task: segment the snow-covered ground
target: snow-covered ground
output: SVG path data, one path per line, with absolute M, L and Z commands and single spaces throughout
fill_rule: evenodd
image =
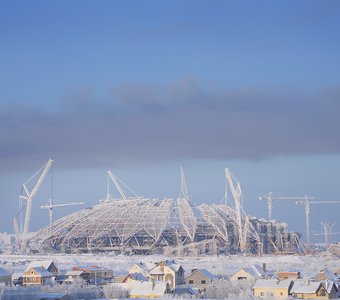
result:
M 68 270 L 75 266 L 80 265 L 85 266 L 96 265 L 112 269 L 114 274 L 126 274 L 128 270 L 132 265 L 141 261 L 146 262 L 156 262 L 167 259 L 173 259 L 184 267 L 186 274 L 190 273 L 191 269 L 198 268 L 204 268 L 216 275 L 229 276 L 240 268 L 253 264 L 261 264 L 265 263 L 268 270 L 282 271 L 289 270 L 296 270 L 301 271 L 304 277 L 308 277 L 313 276 L 323 268 L 327 268 L 334 271 L 340 267 L 340 259 L 333 256 L 324 254 L 299 256 L 297 255 L 288 255 L 244 256 L 240 255 L 226 256 L 187 257 L 167 257 L 159 255 L 143 256 L 129 256 L 93 255 L 89 254 L 65 255 L 58 254 L 44 255 L 10 255 L 0 254 L 0 265 L 12 271 L 19 272 L 24 270 L 30 261 L 39 260 L 53 260 L 61 270 Z

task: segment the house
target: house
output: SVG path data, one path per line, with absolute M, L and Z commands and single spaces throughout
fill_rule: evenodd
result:
M 337 282 L 339 280 L 337 276 L 331 271 L 328 269 L 327 268 L 320 270 L 320 272 L 315 276 L 315 280 L 318 281 L 331 280 L 329 281 Z
M 333 299 L 337 298 L 337 294 L 338 290 L 336 286 L 333 282 L 329 281 L 318 281 L 302 280 L 298 280 L 294 282 L 294 284 L 291 293 L 295 298 L 304 299 Z
M 162 261 L 156 264 L 156 266 L 149 271 L 149 276 L 151 280 L 157 281 L 161 281 L 169 283 L 170 288 L 173 289 L 178 285 L 184 284 L 185 282 L 184 272 L 185 272 L 182 266 L 178 264 L 173 260 L 165 260 L 167 261 Z
M 149 279 L 150 278 L 146 277 L 141 273 L 131 273 L 133 274 L 128 274 L 122 281 L 122 283 L 128 283 L 139 282 L 148 281 Z
M 257 279 L 253 287 L 253 293 L 255 297 L 265 298 L 272 297 L 275 299 L 287 299 L 291 292 L 291 288 L 293 287 L 293 280 L 287 279 L 280 281 L 276 279 Z
M 22 276 L 23 282 L 23 286 L 28 286 L 43 285 L 52 280 L 52 274 L 43 267 L 33 267 L 29 269 L 28 269 L 24 272 Z
M 90 274 L 91 273 L 80 270 L 81 271 L 70 271 L 66 272 L 65 276 L 68 277 L 63 281 L 66 283 L 83 282 L 85 282 L 87 285 L 90 281 Z
M 0 284 L 10 285 L 11 284 L 12 274 L 8 271 L 6 269 L 0 268 Z
M 58 275 L 60 272 L 58 268 L 55 263 L 51 260 L 42 261 L 38 260 L 40 261 L 33 261 L 29 263 L 26 269 L 27 270 L 32 268 L 41 267 L 45 268 L 48 271 L 54 276 Z
M 78 267 L 74 267 L 73 266 L 72 271 L 82 271 L 90 274 L 88 283 L 95 284 L 104 284 L 108 282 L 111 282 L 113 278 L 113 271 L 109 269 L 104 268 L 97 266 L 90 266 L 88 267 L 84 266 L 80 266 Z
M 277 272 L 276 276 L 279 281 L 281 281 L 287 279 L 296 280 L 301 278 L 301 275 L 299 271 L 279 271 L 281 272 Z
M 138 282 L 134 283 L 131 289 L 130 294 L 130 298 L 158 298 L 165 297 L 166 294 L 170 293 L 170 288 L 169 284 L 163 281 L 159 281 L 151 280 L 153 281 L 142 282 Z
M 145 263 L 141 261 L 137 264 L 134 265 L 128 270 L 129 274 L 137 273 L 141 273 L 142 274 L 146 277 L 147 277 L 150 275 L 148 274 L 151 269 L 155 267 L 155 264 L 153 263 Z
M 262 267 L 258 265 L 251 265 L 250 267 L 242 268 L 233 274 L 230 278 L 231 281 L 243 280 L 247 280 L 254 281 L 258 279 L 265 278 L 267 277 L 265 264 L 263 264 L 263 267 Z
M 117 283 L 118 284 L 123 283 L 123 282 L 129 274 L 118 274 L 120 275 L 115 275 L 112 281 L 113 283 Z
M 204 291 L 205 291 L 208 284 L 215 279 L 216 279 L 216 276 L 211 274 L 210 272 L 204 269 L 193 269 L 190 275 L 186 278 L 185 283 L 187 285 L 192 285 L 198 288 L 199 290 Z

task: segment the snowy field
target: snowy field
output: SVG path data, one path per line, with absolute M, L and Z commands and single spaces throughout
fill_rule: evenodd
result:
M 112 269 L 115 275 L 122 274 L 127 274 L 128 269 L 134 264 L 141 261 L 146 262 L 156 262 L 167 259 L 173 259 L 184 267 L 188 275 L 193 268 L 204 268 L 216 275 L 220 275 L 224 277 L 229 276 L 240 268 L 253 264 L 261 264 L 266 263 L 267 270 L 283 271 L 288 270 L 297 270 L 302 272 L 303 277 L 309 277 L 314 275 L 324 268 L 327 268 L 333 271 L 340 267 L 340 258 L 325 253 L 316 255 L 306 255 L 302 256 L 296 255 L 244 256 L 240 255 L 226 256 L 187 257 L 167 257 L 159 255 L 141 256 L 126 256 L 120 255 L 116 256 L 104 255 L 79 254 L 75 255 L 63 255 L 59 254 L 47 255 L 10 255 L 0 254 L 0 265 L 12 271 L 17 272 L 23 271 L 30 261 L 41 260 L 53 260 L 61 270 L 68 270 L 75 266 L 85 266 L 96 265 Z

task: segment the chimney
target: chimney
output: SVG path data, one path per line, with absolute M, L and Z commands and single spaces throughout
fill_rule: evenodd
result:
M 264 262 L 262 267 L 265 274 L 267 270 L 266 269 L 266 262 L 265 264 Z

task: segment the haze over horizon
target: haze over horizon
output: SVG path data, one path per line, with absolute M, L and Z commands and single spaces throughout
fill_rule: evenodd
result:
M 243 189 L 245 211 L 252 215 L 267 218 L 267 203 L 257 199 L 271 191 L 276 195 L 298 196 L 309 195 L 318 200 L 340 200 L 338 185 L 340 178 L 340 141 L 338 137 L 340 102 L 340 39 L 338 34 L 340 3 L 336 1 L 263 1 L 259 2 L 191 1 L 102 1 L 96 5 L 91 1 L 61 1 L 56 2 L 34 1 L 3 1 L 0 10 L 0 32 L 2 39 L 0 50 L 0 167 L 1 196 L 0 231 L 12 231 L 11 221 L 18 209 L 18 196 L 22 184 L 51 157 L 55 160 L 53 198 L 60 202 L 85 201 L 88 207 L 106 195 L 106 170 L 110 169 L 139 194 L 149 197 L 177 197 L 179 193 L 179 166 L 184 165 L 192 200 L 195 204 L 221 202 L 224 194 L 224 168 L 229 167 L 239 180 Z M 280 221 L 289 223 L 289 230 L 300 231 L 305 236 L 305 210 L 293 202 L 275 201 L 272 215 Z M 311 231 L 320 232 L 320 222 L 336 223 L 333 230 L 339 232 L 338 215 L 339 205 L 317 205 L 311 207 Z M 47 212 L 39 209 L 50 197 L 49 176 L 43 184 L 33 204 L 31 230 L 37 230 L 48 223 Z M 59 217 L 80 208 L 72 207 L 54 213 Z M 333 235 L 332 239 L 340 242 L 340 236 Z

